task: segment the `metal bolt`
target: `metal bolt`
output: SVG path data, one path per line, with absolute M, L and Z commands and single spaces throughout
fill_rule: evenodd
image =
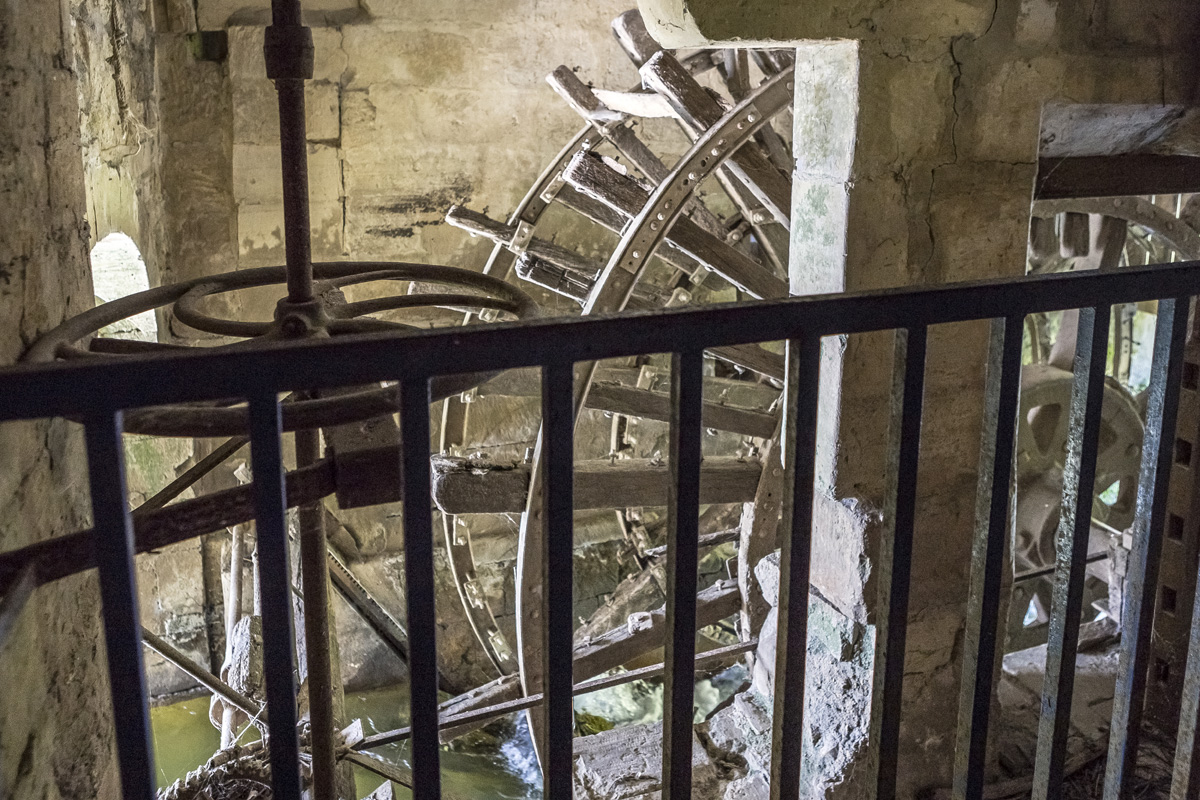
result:
M 301 318 L 292 316 L 293 317 L 286 317 L 281 323 L 281 329 L 284 334 L 290 337 L 299 337 L 305 335 L 309 328 Z
M 753 212 L 752 218 L 754 223 L 759 224 L 766 222 L 766 214 L 760 211 Z

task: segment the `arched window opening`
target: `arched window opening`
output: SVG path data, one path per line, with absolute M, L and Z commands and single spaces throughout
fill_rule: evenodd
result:
M 90 255 L 95 296 L 97 305 L 113 301 L 150 288 L 146 265 L 136 245 L 130 237 L 123 233 L 115 232 L 106 236 L 94 246 Z M 147 311 L 108 326 L 99 333 L 104 337 L 145 341 L 157 341 L 157 321 L 153 311 Z

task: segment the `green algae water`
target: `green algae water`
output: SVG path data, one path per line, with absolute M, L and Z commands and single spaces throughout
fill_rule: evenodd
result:
M 210 698 L 207 695 L 166 706 L 151 708 L 151 715 L 155 763 L 157 771 L 159 789 L 164 788 L 206 762 L 220 746 L 220 732 L 210 724 L 208 717 Z
M 494 753 L 465 753 L 443 748 L 441 755 L 443 786 L 446 794 L 464 800 L 502 800 L 540 797 L 540 778 L 522 721 L 517 723 L 514 736 L 497 742 Z M 209 696 L 151 709 L 151 715 L 159 788 L 165 788 L 206 762 L 219 748 L 220 734 L 208 720 Z M 402 686 L 346 694 L 346 719 L 361 719 L 366 735 L 402 727 L 408 723 L 408 686 Z M 409 766 L 407 743 L 402 742 L 373 749 L 370 754 L 390 762 Z M 356 792 L 360 798 L 382 785 L 384 778 L 355 766 Z M 258 739 L 257 731 L 252 729 L 241 738 L 241 743 Z M 404 787 L 395 786 L 397 797 L 407 797 L 411 794 Z
M 538 800 L 541 796 L 539 767 L 531 746 L 523 714 L 511 715 L 507 734 L 497 737 L 480 736 L 471 753 L 444 747 L 441 752 L 443 788 L 447 796 L 460 800 Z M 220 733 L 208 722 L 209 700 L 208 695 L 151 710 L 151 715 L 159 788 L 164 788 L 206 762 L 219 747 Z M 659 721 L 662 717 L 662 684 L 660 680 L 638 681 L 576 697 L 574 705 L 581 730 L 592 733 L 609 728 Z M 404 685 L 345 695 L 347 720 L 360 719 L 366 736 L 408 725 L 408 687 Z M 696 683 L 697 721 L 739 689 L 747 677 L 744 667 L 737 665 Z M 402 742 L 373 749 L 369 754 L 395 764 L 410 767 L 408 744 Z M 360 799 L 383 784 L 384 779 L 373 772 L 355 766 L 356 793 Z M 258 739 L 257 731 L 251 727 L 241 738 L 241 744 Z M 397 798 L 411 797 L 404 787 L 394 786 Z

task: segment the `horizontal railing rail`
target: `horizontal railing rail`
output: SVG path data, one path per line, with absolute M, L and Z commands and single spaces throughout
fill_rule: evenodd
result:
M 62 362 L 44 365 L 19 365 L 0 371 L 0 420 L 78 415 L 83 408 L 125 409 L 185 400 L 216 400 L 264 390 L 284 391 L 400 379 L 402 370 L 431 375 L 459 374 L 676 351 L 702 344 L 706 348 L 782 340 L 804 333 L 821 336 L 914 327 L 1192 295 L 1200 284 L 1195 270 L 1197 261 L 1098 273 L 1073 273 L 896 289 L 617 314 L 493 324 L 409 334 L 363 334 L 351 340 L 265 343 L 252 349 L 151 354 L 124 356 L 100 363 Z M 78 392 L 100 386 L 106 391 L 82 404 Z
M 73 548 L 69 569 L 48 564 L 46 542 L 0 556 L 0 635 L 6 631 L 36 585 L 95 565 L 99 575 L 112 687 L 124 797 L 152 798 L 154 786 L 134 565 L 135 527 L 126 496 L 120 424 L 124 410 L 161 404 L 237 398 L 248 401 L 253 482 L 249 490 L 258 532 L 270 756 L 275 798 L 301 797 L 286 507 L 292 504 L 284 471 L 280 397 L 284 392 L 398 381 L 411 720 L 401 737 L 411 739 L 413 793 L 417 800 L 440 797 L 438 687 L 430 458 L 430 379 L 534 366 L 542 368 L 544 552 L 543 675 L 540 698 L 514 702 L 512 708 L 541 706 L 545 733 L 542 752 L 546 797 L 572 796 L 572 576 L 573 444 L 576 364 L 651 353 L 672 354 L 668 515 L 663 797 L 690 798 L 698 551 L 704 350 L 771 341 L 787 342 L 783 441 L 785 484 L 771 780 L 772 798 L 795 800 L 800 793 L 806 647 L 808 602 L 822 337 L 895 329 L 894 418 L 891 426 L 885 505 L 889 526 L 877 567 L 882 589 L 870 730 L 876 798 L 895 797 L 908 601 L 929 326 L 989 319 L 992 331 L 982 409 L 983 427 L 954 787 L 956 798 L 981 799 L 995 663 L 1003 632 L 998 618 L 1004 571 L 1024 317 L 1032 313 L 1081 308 L 1053 599 L 1034 798 L 1057 797 L 1062 787 L 1087 549 L 1111 304 L 1157 300 L 1159 304 L 1118 680 L 1111 736 L 1106 798 L 1128 796 L 1141 721 L 1156 580 L 1190 298 L 1200 293 L 1200 262 L 1091 273 L 843 294 L 578 319 L 529 321 L 397 335 L 285 343 L 225 351 L 156 354 L 0 369 L 0 421 L 66 416 L 84 424 L 94 522 L 89 558 L 79 534 L 59 540 Z M 1187 683 L 1179 740 L 1193 742 L 1200 699 L 1200 677 Z M 1180 757 L 1175 780 L 1180 791 L 1195 791 L 1200 780 L 1188 757 Z M 1188 669 L 1200 676 L 1200 629 L 1195 629 Z

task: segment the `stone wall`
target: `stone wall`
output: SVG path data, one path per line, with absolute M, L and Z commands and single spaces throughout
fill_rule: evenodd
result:
M 1186 104 L 1194 98 L 1195 72 L 1189 45 L 1196 33 L 1198 9 L 1189 2 L 1109 0 L 1083 5 L 1052 0 L 873 3 L 686 0 L 641 0 L 649 26 L 669 46 L 769 40 L 797 45 L 795 138 L 797 161 L 793 196 L 792 289 L 799 294 L 1014 276 L 1023 273 L 1042 107 L 1048 102 Z M 914 556 L 902 739 L 902 797 L 925 785 L 949 785 L 976 478 L 986 324 L 935 328 L 930 335 L 921 462 L 916 479 L 920 499 Z M 847 619 L 873 625 L 879 604 L 876 589 L 889 412 L 892 336 L 881 334 L 826 343 L 813 583 Z M 843 708 L 841 689 L 813 685 L 813 703 Z M 827 776 L 831 784 L 846 780 L 853 769 Z
M 0 364 L 13 364 L 31 340 L 63 319 L 92 305 L 87 256 L 89 240 L 80 142 L 79 107 L 69 11 L 65 4 L 17 1 L 0 8 L 0 82 L 6 110 L 0 117 L 0 339 Z M 6 686 L 0 706 L 0 795 L 15 798 L 118 797 L 109 704 L 98 613 L 99 602 L 95 576 L 79 576 L 37 589 L 10 640 L 0 650 L 0 685 Z M 0 447 L 6 466 L 0 470 L 0 550 L 8 550 L 88 525 L 85 465 L 79 428 L 67 422 L 0 425 Z
M 509 0 L 483 9 L 471 2 L 421 3 L 364 2 L 362 6 L 305 3 L 316 49 L 316 69 L 306 93 L 314 259 L 391 259 L 480 268 L 491 245 L 442 223 L 450 204 L 465 203 L 496 218 L 506 217 L 553 154 L 581 127 L 581 121 L 543 80 L 560 63 L 572 67 L 586 80 L 611 88 L 627 88 L 638 76 L 610 34 L 609 21 L 630 6 L 626 0 L 581 4 Z M 203 25 L 228 28 L 233 131 L 233 175 L 239 267 L 281 264 L 283 255 L 276 99 L 262 62 L 262 27 L 268 19 L 264 5 L 245 7 L 223 0 L 202 0 L 197 4 Z M 263 295 L 251 301 L 257 314 L 269 315 L 274 300 Z

